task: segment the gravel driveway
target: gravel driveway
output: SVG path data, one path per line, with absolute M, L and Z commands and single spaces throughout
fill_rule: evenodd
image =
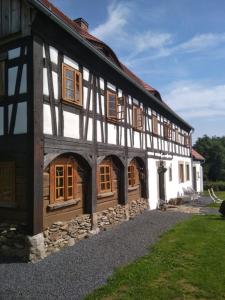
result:
M 66 248 L 60 252 L 53 254 L 37 264 L 30 264 L 15 262 L 7 262 L 0 258 L 0 299 L 33 299 L 74 299 L 83 299 L 84 296 L 105 283 L 107 278 L 111 275 L 116 267 L 127 264 L 137 258 L 147 254 L 149 247 L 156 242 L 161 234 L 169 228 L 178 222 L 191 216 L 189 215 L 177 212 L 147 211 L 133 220 L 125 222 L 118 226 L 94 236 L 86 240 L 79 241 L 75 246 Z

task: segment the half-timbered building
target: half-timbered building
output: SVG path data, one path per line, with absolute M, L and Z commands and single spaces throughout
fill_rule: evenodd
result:
M 53 224 L 60 221 L 64 222 L 89 214 L 92 225 L 101 226 L 105 218 L 99 221 L 98 217 L 103 211 L 108 224 L 112 223 L 106 212 L 119 206 L 120 214 L 128 219 L 133 207 L 156 209 L 160 199 L 165 201 L 182 195 L 184 188 L 192 187 L 192 174 L 191 141 L 192 127 L 178 115 L 162 100 L 159 92 L 141 80 L 119 61 L 116 55 L 110 47 L 89 33 L 87 22 L 81 18 L 72 21 L 46 0 L 0 0 L 0 192 L 0 218 L 28 224 L 29 234 L 34 235 L 41 233 Z

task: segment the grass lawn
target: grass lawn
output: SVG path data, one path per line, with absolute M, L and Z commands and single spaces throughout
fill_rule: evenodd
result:
M 196 299 L 225 299 L 225 219 L 215 215 L 209 215 L 205 216 L 193 216 L 192 218 L 177 225 L 171 230 L 164 234 L 148 255 L 125 267 L 118 269 L 108 281 L 108 284 L 97 290 L 85 299 L 106 299 L 110 300 L 127 299 L 135 299 L 140 300 L 148 299 L 152 300 L 157 299 L 167 300 L 172 299 L 183 299 L 187 300 Z
M 225 191 L 218 191 L 214 193 L 217 194 L 215 195 L 221 199 L 221 200 L 225 200 Z M 208 191 L 204 191 L 203 194 L 205 196 L 209 196 L 209 195 Z

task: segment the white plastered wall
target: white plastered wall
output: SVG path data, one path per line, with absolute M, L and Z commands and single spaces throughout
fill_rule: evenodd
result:
M 201 165 L 200 161 L 193 161 L 193 167 L 196 167 L 196 192 L 201 193 L 199 192 L 203 192 L 203 169 Z
M 185 157 L 174 156 L 171 160 L 164 160 L 164 163 L 167 170 L 165 173 L 165 196 L 166 202 L 172 198 L 176 198 L 184 194 L 183 188 L 192 187 L 192 169 L 191 158 Z M 149 158 L 148 161 L 148 177 L 149 199 L 149 205 L 150 209 L 156 209 L 158 205 L 159 199 L 159 188 L 158 175 L 157 168 L 158 170 L 159 159 Z M 183 162 L 184 166 L 184 182 L 180 183 L 179 180 L 179 173 L 178 164 Z M 189 163 L 189 180 L 186 180 L 186 170 L 185 165 Z M 172 181 L 169 180 L 169 170 L 170 164 L 172 167 Z

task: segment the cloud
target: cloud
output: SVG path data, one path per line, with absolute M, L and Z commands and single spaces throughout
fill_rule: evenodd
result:
M 108 6 L 107 11 L 107 18 L 105 22 L 97 26 L 97 27 L 93 29 L 92 34 L 97 36 L 98 38 L 103 40 L 107 40 L 112 37 L 116 36 L 122 32 L 123 32 L 124 27 L 127 23 L 131 12 L 131 6 L 127 3 L 118 3 L 114 2 Z
M 221 116 L 225 116 L 225 85 L 211 85 L 207 83 L 195 83 L 191 81 L 181 81 L 172 84 L 168 86 L 163 95 L 167 102 L 176 112 L 181 114 L 184 117 L 189 119 L 192 118 L 207 118 L 205 117 L 215 118 Z
M 156 52 L 145 55 L 144 56 L 136 57 L 136 54 L 140 53 L 140 51 L 135 53 L 135 55 L 130 56 L 127 62 L 130 65 L 135 65 L 152 60 L 159 59 L 164 57 L 168 57 L 173 55 L 193 53 L 197 53 L 198 52 L 202 54 L 203 52 L 208 51 L 213 48 L 215 49 L 221 45 L 225 44 L 225 33 L 206 33 L 197 35 L 184 42 L 179 43 L 175 43 L 175 39 L 172 39 L 173 35 L 169 33 L 162 33 L 158 35 L 159 39 L 159 43 L 157 43 L 157 39 L 150 41 L 150 45 L 155 42 L 155 46 Z M 143 36 L 143 42 L 141 45 L 141 50 L 146 51 L 151 47 L 144 47 L 145 43 L 147 45 L 149 44 L 144 42 L 144 33 Z M 157 36 L 157 34 L 154 35 Z M 161 40 L 161 45 L 160 43 Z M 224 56 L 224 51 L 223 54 Z M 221 57 L 221 52 L 220 55 Z
M 147 49 L 156 49 L 161 48 L 170 43 L 171 43 L 172 39 L 172 35 L 169 33 L 164 33 L 149 31 L 147 31 L 134 37 L 134 40 L 138 51 L 141 52 L 146 50 Z

